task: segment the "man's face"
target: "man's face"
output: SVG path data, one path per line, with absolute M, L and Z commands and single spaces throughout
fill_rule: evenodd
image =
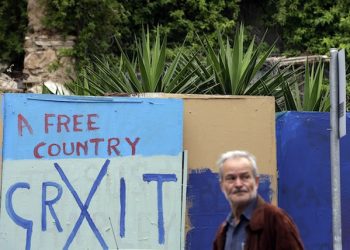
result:
M 232 206 L 236 207 L 240 207 L 248 205 L 250 201 L 256 197 L 259 180 L 259 177 L 254 177 L 253 173 L 253 169 L 250 163 L 250 161 L 245 158 L 236 158 L 232 159 L 229 159 L 224 162 L 222 169 L 222 179 L 220 183 L 221 189 L 225 195 L 226 199 L 230 202 Z

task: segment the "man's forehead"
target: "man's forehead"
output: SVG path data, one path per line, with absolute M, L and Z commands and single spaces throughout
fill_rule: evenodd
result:
M 226 167 L 223 168 L 223 171 L 224 175 L 229 175 L 227 174 L 234 175 L 251 174 L 253 174 L 253 168 L 251 166 L 247 165 L 243 166 L 231 167 L 230 166 Z

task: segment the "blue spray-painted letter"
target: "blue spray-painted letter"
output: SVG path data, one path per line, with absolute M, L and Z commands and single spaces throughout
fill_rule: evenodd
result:
M 126 179 L 122 178 L 120 180 L 120 205 L 121 209 L 120 216 L 120 237 L 124 238 L 125 236 L 125 218 L 126 194 L 126 189 L 125 180 Z
M 177 178 L 175 174 L 143 174 L 143 180 L 148 182 L 152 181 L 156 181 L 157 183 L 157 190 L 158 220 L 158 238 L 159 244 L 164 244 L 165 240 L 164 233 L 164 222 L 163 213 L 162 190 L 162 186 L 163 182 L 168 182 L 172 181 L 176 182 Z
M 79 229 L 84 219 L 85 218 L 96 237 L 103 248 L 104 249 L 108 249 L 108 247 L 99 231 L 93 221 L 88 211 L 89 206 L 92 199 L 98 187 L 101 182 L 103 177 L 106 175 L 108 166 L 111 161 L 107 159 L 101 169 L 95 181 L 94 182 L 92 187 L 86 200 L 85 204 L 83 204 L 78 195 L 61 168 L 56 162 L 54 165 L 59 174 L 73 196 L 81 210 L 81 213 L 76 223 L 63 248 L 64 250 L 68 249 L 71 243 L 75 237 L 77 232 Z
M 61 198 L 62 194 L 62 186 L 57 183 L 53 182 L 43 182 L 42 185 L 42 216 L 41 220 L 42 226 L 42 231 L 46 231 L 47 227 L 46 218 L 46 206 L 48 206 L 51 214 L 55 221 L 56 226 L 58 231 L 61 232 L 63 231 L 57 216 L 53 208 L 53 204 L 55 203 Z M 50 200 L 46 200 L 47 186 L 51 186 L 56 188 L 57 190 L 57 195 L 54 199 Z
M 33 222 L 29 220 L 27 220 L 21 217 L 16 214 L 13 208 L 12 199 L 13 194 L 16 190 L 17 188 L 21 188 L 30 189 L 30 185 L 28 183 L 20 182 L 12 185 L 8 190 L 6 194 L 6 210 L 11 219 L 18 225 L 26 229 L 26 244 L 25 248 L 26 250 L 30 250 L 31 246 L 31 239 L 33 226 Z

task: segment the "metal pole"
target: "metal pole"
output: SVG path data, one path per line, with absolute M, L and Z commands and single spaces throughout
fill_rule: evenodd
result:
M 333 240 L 333 250 L 342 250 L 342 240 L 341 217 L 341 210 L 340 187 L 340 163 L 339 140 L 339 134 L 338 107 L 338 65 L 338 54 L 337 49 L 332 48 L 330 51 L 331 56 L 330 63 L 330 97 L 331 101 L 330 118 L 331 132 L 330 136 L 331 160 L 331 175 L 332 197 L 332 218 Z

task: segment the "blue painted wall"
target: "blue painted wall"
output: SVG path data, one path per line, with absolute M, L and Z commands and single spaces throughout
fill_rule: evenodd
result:
M 278 172 L 278 205 L 289 213 L 298 227 L 307 250 L 332 250 L 332 224 L 330 150 L 330 128 L 329 113 L 311 112 L 288 112 L 277 115 L 276 120 L 277 160 Z M 207 250 L 211 249 L 213 239 L 218 226 L 225 218 L 229 211 L 229 206 L 220 189 L 218 182 L 218 174 L 206 169 L 201 171 L 193 171 L 189 175 L 187 194 L 187 201 L 190 206 L 188 213 L 192 228 L 187 234 L 186 249 L 196 250 L 200 249 Z M 348 212 L 350 208 L 350 185 L 347 179 L 350 178 L 350 136 L 348 135 L 341 139 L 340 147 L 341 151 L 341 196 L 342 218 L 343 249 L 350 250 L 350 216 Z M 258 192 L 268 201 L 271 194 L 269 176 L 263 176 Z M 347 130 L 350 135 L 350 113 L 347 114 Z
M 298 226 L 305 245 L 305 249 L 314 250 L 332 249 L 332 223 L 331 190 L 330 141 L 330 128 L 329 113 L 309 112 L 288 112 L 279 115 L 276 119 L 277 159 L 277 163 L 279 175 L 278 184 L 278 198 L 279 206 L 285 209 L 293 218 Z M 341 139 L 341 186 L 343 249 L 350 249 L 350 218 L 347 212 L 350 208 L 350 187 L 348 179 L 350 176 L 350 137 L 347 135 Z M 347 114 L 347 130 L 350 134 L 350 125 L 349 114 Z

